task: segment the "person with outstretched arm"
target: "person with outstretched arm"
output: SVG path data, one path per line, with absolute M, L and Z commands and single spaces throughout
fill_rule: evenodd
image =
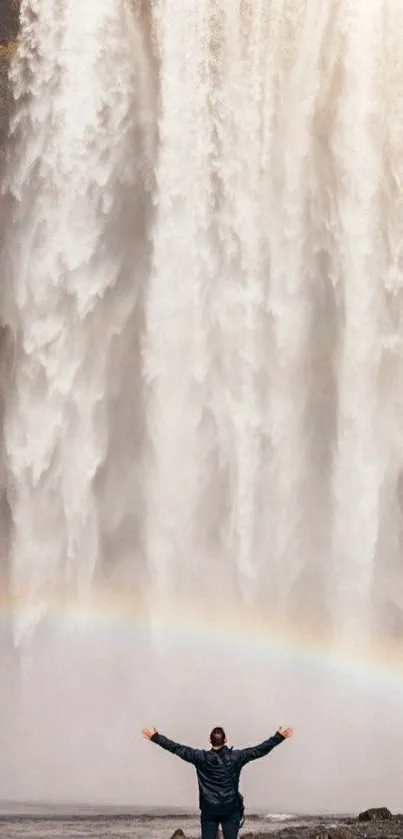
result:
M 275 747 L 294 734 L 293 729 L 280 727 L 276 734 L 256 746 L 237 750 L 227 746 L 226 735 L 222 727 L 214 727 L 210 734 L 211 750 L 201 750 L 182 745 L 167 738 L 155 729 L 143 729 L 142 734 L 144 738 L 153 742 L 185 761 L 195 766 L 197 775 L 199 790 L 199 803 L 201 814 L 202 839 L 216 839 L 219 827 L 221 824 L 224 839 L 237 839 L 240 827 L 243 822 L 243 798 L 239 791 L 240 770 L 249 762 L 266 756 Z

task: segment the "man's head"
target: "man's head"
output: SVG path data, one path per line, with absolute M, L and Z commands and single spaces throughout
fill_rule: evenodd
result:
M 223 728 L 218 726 L 218 727 L 213 728 L 210 734 L 210 742 L 213 749 L 220 749 L 225 745 L 226 741 L 226 737 L 225 732 Z

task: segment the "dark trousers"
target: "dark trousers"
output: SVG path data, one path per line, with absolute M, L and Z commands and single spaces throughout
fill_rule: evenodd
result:
M 219 827 L 221 824 L 224 839 L 238 839 L 239 830 L 240 828 L 240 814 L 238 812 L 225 816 L 210 816 L 206 814 L 201 814 L 201 826 L 202 832 L 201 839 L 216 839 Z

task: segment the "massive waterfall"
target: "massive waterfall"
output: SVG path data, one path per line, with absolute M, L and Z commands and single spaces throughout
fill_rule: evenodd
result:
M 180 765 L 169 766 L 137 738 L 141 725 L 158 725 L 173 737 L 202 743 L 211 725 L 224 723 L 237 743 L 260 739 L 280 724 L 295 724 L 298 737 L 267 765 L 244 778 L 251 806 L 345 810 L 370 803 L 401 807 L 401 771 L 393 755 L 403 748 L 402 681 L 395 661 L 403 629 L 403 323 L 403 8 L 399 0 L 63 0 L 22 0 L 20 42 L 12 73 L 16 105 L 3 195 L 7 205 L 1 287 L 3 420 L 2 645 L 1 729 L 7 729 L 0 756 L 0 797 L 191 805 L 194 781 Z

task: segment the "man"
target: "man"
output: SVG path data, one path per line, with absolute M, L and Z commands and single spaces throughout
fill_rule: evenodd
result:
M 220 823 L 223 831 L 224 839 L 237 839 L 243 816 L 243 799 L 238 789 L 241 770 L 249 762 L 265 756 L 276 746 L 293 735 L 293 729 L 281 727 L 275 735 L 257 746 L 238 750 L 228 748 L 225 732 L 222 727 L 215 727 L 210 734 L 211 750 L 198 750 L 177 743 L 158 733 L 156 729 L 143 729 L 142 734 L 144 738 L 153 742 L 195 766 L 199 785 L 199 803 L 201 814 L 202 839 L 216 839 Z

